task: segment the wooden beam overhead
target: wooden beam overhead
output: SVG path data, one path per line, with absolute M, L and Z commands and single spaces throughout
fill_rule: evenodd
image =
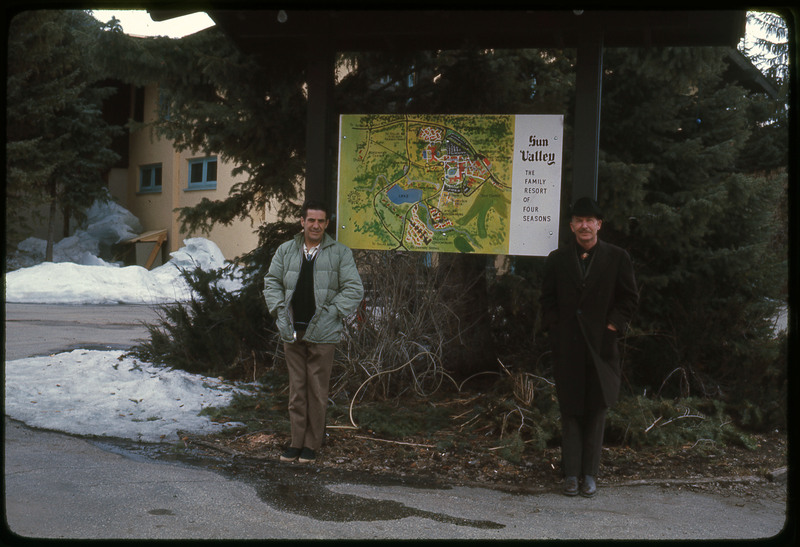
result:
M 244 51 L 257 52 L 264 49 L 302 49 L 307 42 L 322 38 L 336 51 L 400 49 L 456 49 L 468 46 L 500 48 L 552 47 L 564 48 L 577 47 L 587 32 L 603 34 L 605 47 L 696 46 L 736 46 L 744 33 L 746 12 L 729 10 L 690 10 L 592 11 L 480 10 L 407 10 L 288 10 L 279 19 L 277 10 L 211 10 L 206 12 Z

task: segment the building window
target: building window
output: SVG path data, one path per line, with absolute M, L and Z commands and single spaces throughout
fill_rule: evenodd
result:
M 139 193 L 162 192 L 162 165 L 160 164 L 154 164 L 142 166 L 140 168 Z
M 170 99 L 159 87 L 158 94 L 158 117 L 162 120 L 167 120 L 167 121 L 171 119 L 171 106 Z
M 193 190 L 216 189 L 217 179 L 217 157 L 206 157 L 208 158 L 193 159 L 188 161 L 188 190 Z

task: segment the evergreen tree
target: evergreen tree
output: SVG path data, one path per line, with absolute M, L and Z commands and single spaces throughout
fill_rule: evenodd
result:
M 108 126 L 102 119 L 102 101 L 111 91 L 95 85 L 100 77 L 92 70 L 90 62 L 100 25 L 88 14 L 78 11 L 24 11 L 12 20 L 9 29 L 7 96 L 7 204 L 6 234 L 7 242 L 16 238 L 27 229 L 26 220 L 36 207 L 47 204 L 49 210 L 46 260 L 52 260 L 52 250 L 55 237 L 55 216 L 58 209 L 67 217 L 78 214 L 96 199 L 106 196 L 102 173 L 119 158 L 109 147 L 116 129 Z
M 630 373 L 635 381 L 659 389 L 666 383 L 667 389 L 698 390 L 704 395 L 728 396 L 753 383 L 777 356 L 770 325 L 786 274 L 786 249 L 776 251 L 770 244 L 777 228 L 773 220 L 783 186 L 756 174 L 747 161 L 754 131 L 765 122 L 763 109 L 751 108 L 755 100 L 739 86 L 723 80 L 724 53 L 716 48 L 668 48 L 641 50 L 609 50 L 606 55 L 601 142 L 600 200 L 609 213 L 603 232 L 632 251 L 641 288 L 640 312 L 635 324 L 642 336 L 632 342 L 636 351 Z M 769 168 L 780 168 L 787 141 L 785 132 L 782 139 L 772 139 L 777 151 Z
M 756 66 L 762 67 L 767 77 L 778 84 L 783 91 L 784 99 L 788 93 L 789 53 L 788 30 L 786 20 L 779 13 L 771 12 L 760 12 L 752 11 L 747 13 L 747 22 L 757 28 L 763 34 L 756 37 L 753 44 L 747 47 L 744 51 Z
M 785 142 L 788 122 L 787 109 L 789 90 L 789 50 L 788 33 L 786 21 L 776 13 L 762 12 L 747 12 L 748 23 L 760 29 L 766 37 L 758 37 L 752 46 L 742 45 L 743 52 L 753 63 L 761 69 L 778 90 L 778 100 L 772 100 L 762 95 L 753 96 L 749 107 L 753 109 L 752 118 L 761 121 L 754 126 L 750 141 L 741 155 L 741 167 L 747 166 L 754 171 L 769 171 L 777 165 L 788 165 L 787 147 Z

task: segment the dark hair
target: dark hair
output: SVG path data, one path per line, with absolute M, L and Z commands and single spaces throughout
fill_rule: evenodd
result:
M 325 212 L 326 219 L 330 217 L 329 209 L 326 204 L 320 201 L 312 200 L 306 200 L 302 206 L 300 213 L 303 219 L 307 218 L 307 214 L 308 210 L 320 210 Z

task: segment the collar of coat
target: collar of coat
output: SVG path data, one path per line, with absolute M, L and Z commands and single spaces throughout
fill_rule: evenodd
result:
M 598 279 L 600 273 L 604 271 L 608 263 L 610 245 L 599 239 L 591 251 L 592 258 L 585 276 L 581 265 L 578 250 L 579 244 L 575 240 L 568 252 L 564 253 L 571 265 L 568 269 L 574 277 L 575 283 L 583 283 L 587 286 L 594 280 Z
M 326 232 L 323 235 L 323 239 L 319 246 L 320 250 L 331 246 L 335 244 L 337 241 Z M 304 243 L 304 235 L 302 231 L 294 236 L 294 240 L 300 250 L 302 251 Z

